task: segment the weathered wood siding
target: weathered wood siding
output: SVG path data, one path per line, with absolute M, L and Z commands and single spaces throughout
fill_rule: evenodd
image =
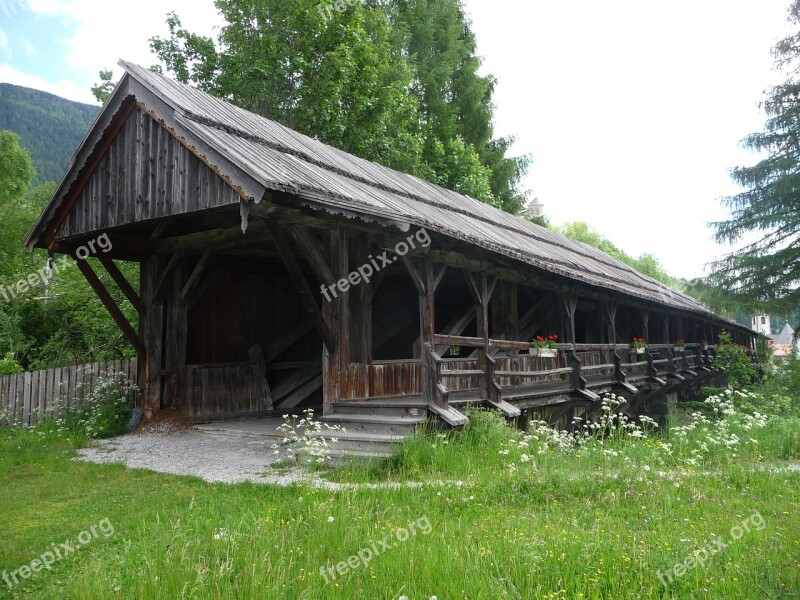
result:
M 137 108 L 131 115 L 102 159 L 61 227 L 58 238 L 66 238 L 81 234 L 101 231 L 131 223 L 181 214 L 237 203 L 240 197 L 224 180 L 186 148 L 146 112 Z
M 43 422 L 47 416 L 57 413 L 59 408 L 65 404 L 78 409 L 84 407 L 86 399 L 95 388 L 101 373 L 111 371 L 123 373 L 132 381 L 136 381 L 137 358 L 49 369 L 4 376 L 0 377 L 0 427 L 32 426 Z
M 397 361 L 377 361 L 371 365 L 359 364 L 351 364 L 340 375 L 340 400 L 364 399 L 370 397 L 397 397 L 407 395 L 422 394 L 422 366 L 420 360 L 399 360 Z
M 260 414 L 270 410 L 268 399 L 262 395 L 259 383 L 253 375 L 251 362 L 208 365 L 189 365 L 185 369 L 187 415 L 191 420 L 198 421 L 240 417 Z

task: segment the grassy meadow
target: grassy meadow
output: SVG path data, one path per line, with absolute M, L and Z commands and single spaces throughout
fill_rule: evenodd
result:
M 615 398 L 609 398 L 599 424 L 581 424 L 573 437 L 534 423 L 526 433 L 510 429 L 496 413 L 477 411 L 466 428 L 453 434 L 430 433 L 406 442 L 394 460 L 314 473 L 331 481 L 348 484 L 334 491 L 305 484 L 286 486 L 208 484 L 197 479 L 74 461 L 75 449 L 87 439 L 51 424 L 34 429 L 0 432 L 0 577 L 0 598 L 320 598 L 437 599 L 476 598 L 797 598 L 800 582 L 800 419 L 793 416 L 765 416 L 753 409 L 754 396 L 739 392 L 723 394 L 680 410 L 667 434 L 646 423 L 636 425 L 614 416 Z M 87 543 L 55 560 L 45 554 L 82 535 Z M 37 566 L 23 580 L 19 568 Z

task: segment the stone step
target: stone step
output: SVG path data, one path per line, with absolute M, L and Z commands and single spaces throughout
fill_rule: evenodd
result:
M 363 450 L 346 450 L 340 451 L 336 450 L 332 450 L 329 455 L 330 459 L 327 464 L 334 467 L 347 465 L 348 463 L 372 460 L 385 460 L 391 458 L 393 453 L 389 451 Z
M 374 433 L 361 431 L 349 432 L 344 433 L 324 432 L 323 437 L 329 442 L 331 451 L 342 451 L 363 450 L 390 453 L 395 449 L 409 436 L 403 435 L 396 435 L 384 433 Z M 331 439 L 336 439 L 336 442 L 332 442 Z
M 426 422 L 427 415 L 403 417 L 379 415 L 347 414 L 334 414 L 319 418 L 322 422 L 331 425 L 337 425 L 345 429 L 348 434 L 357 432 L 406 436 L 413 435 L 416 431 L 418 426 Z M 325 434 L 338 437 L 337 433 L 325 430 Z
M 361 415 L 380 416 L 403 417 L 423 417 L 427 416 L 427 404 L 423 401 L 400 402 L 380 401 L 355 401 L 353 402 L 345 402 L 336 404 L 332 410 L 332 414 L 341 415 Z

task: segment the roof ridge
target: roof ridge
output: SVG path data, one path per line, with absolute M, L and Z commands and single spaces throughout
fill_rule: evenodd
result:
M 269 140 L 211 118 L 198 114 L 182 107 L 179 112 L 187 119 L 259 144 L 294 157 L 357 182 L 413 200 L 493 225 L 505 228 L 538 241 L 591 259 L 615 268 L 622 268 L 627 271 L 665 291 L 688 298 L 705 308 L 700 302 L 665 284 L 648 276 L 603 252 L 585 243 L 565 238 L 576 244 L 577 248 L 538 236 L 526 227 L 510 227 L 456 206 L 431 200 L 395 187 L 385 185 L 337 167 L 325 161 L 320 160 L 305 152 L 287 147 L 283 144 Z M 464 198 L 479 202 L 479 201 L 450 190 L 446 190 Z M 408 177 L 415 177 L 406 173 L 400 173 Z M 381 168 L 392 169 L 381 164 Z M 260 118 L 269 120 L 259 115 L 254 115 Z M 426 181 L 422 180 L 431 185 L 438 185 Z
M 258 144 L 363 185 L 486 224 L 501 231 L 506 230 L 532 241 L 565 252 L 569 255 L 594 261 L 598 267 L 585 267 L 577 269 L 589 277 L 597 270 L 607 267 L 614 270 L 615 274 L 604 273 L 603 277 L 610 282 L 636 287 L 637 283 L 653 297 L 661 297 L 661 302 L 683 304 L 680 308 L 714 315 L 713 311 L 695 298 L 647 275 L 594 247 L 549 230 L 528 221 L 467 196 L 415 176 L 357 156 L 286 127 L 277 122 L 237 106 L 184 83 L 179 82 L 163 74 L 150 71 L 136 64 L 121 60 L 119 64 L 142 84 L 159 96 L 176 112 L 176 116 L 228 134 L 249 142 Z M 265 122 L 306 140 L 302 145 L 318 144 L 346 160 L 354 161 L 354 167 L 363 170 L 362 162 L 372 165 L 382 171 L 381 179 L 404 178 L 440 193 L 443 197 L 436 199 L 395 187 L 392 181 L 388 183 L 368 178 L 311 155 L 302 148 L 287 147 L 284 143 L 268 139 L 192 110 L 196 106 L 203 110 L 202 103 L 207 101 L 224 106 L 226 111 L 233 111 L 230 116 L 235 119 L 238 112 L 247 118 Z M 184 88 L 202 96 L 194 99 L 190 96 L 183 102 L 180 96 L 164 97 L 159 87 L 162 80 L 169 87 Z M 446 198 L 461 199 L 489 210 L 494 209 L 500 218 L 494 219 L 478 210 L 471 212 L 455 203 L 445 202 Z M 572 263 L 552 257 L 545 263 L 565 266 L 570 271 L 576 271 Z M 534 253 L 514 253 L 521 260 L 535 266 Z M 582 280 L 573 273 L 564 275 L 573 279 Z M 351 203 L 356 198 L 342 197 Z M 513 254 L 500 252 L 514 258 Z M 626 275 L 633 280 L 623 279 Z M 540 268 L 549 269 L 540 264 Z

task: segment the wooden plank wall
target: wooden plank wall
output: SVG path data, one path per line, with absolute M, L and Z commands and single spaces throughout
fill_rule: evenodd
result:
M 137 359 L 133 358 L 76 366 L 62 367 L 3 376 L 0 376 L 0 427 L 10 427 L 33 426 L 40 423 L 60 406 L 69 403 L 72 407 L 81 408 L 91 392 L 96 387 L 100 373 L 109 371 L 122 372 L 132 381 L 136 381 L 137 367 Z
M 148 114 L 137 108 L 131 115 L 87 184 L 61 228 L 59 237 L 68 237 L 84 233 L 102 231 L 130 223 L 187 213 L 230 204 L 238 205 L 240 197 L 226 182 L 188 150 Z
M 251 362 L 213 364 L 185 366 L 187 416 L 193 421 L 222 419 L 256 415 L 270 411 L 268 398 L 264 397 L 259 381 L 254 377 Z

